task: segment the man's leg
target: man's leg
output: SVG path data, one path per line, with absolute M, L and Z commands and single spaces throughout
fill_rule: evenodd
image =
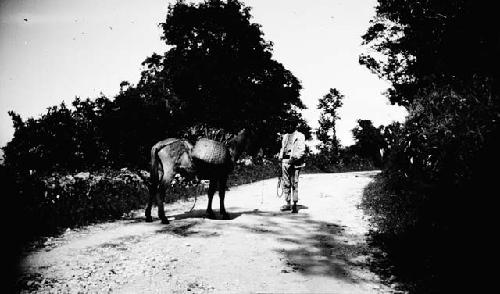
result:
M 290 206 L 291 200 L 291 181 L 290 176 L 291 178 L 290 170 L 290 166 L 287 161 L 284 160 L 282 163 L 282 174 L 283 194 L 285 195 L 285 199 L 286 203 L 285 205 L 281 207 L 281 211 L 291 210 L 291 204 Z
M 297 205 L 298 199 L 298 189 L 299 175 L 300 169 L 293 168 L 291 172 L 293 176 L 291 178 L 291 183 L 293 188 L 292 191 L 292 201 L 293 199 L 292 213 L 298 213 Z

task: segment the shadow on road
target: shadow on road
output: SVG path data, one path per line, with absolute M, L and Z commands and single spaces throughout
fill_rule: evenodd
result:
M 201 224 L 201 219 L 206 219 L 206 215 L 205 210 L 200 209 L 173 215 L 168 216 L 170 223 L 163 225 L 160 229 L 156 230 L 156 233 L 161 234 L 165 233 L 169 234 L 173 234 L 182 237 L 198 236 L 207 237 L 213 237 L 220 236 L 220 231 L 225 228 L 222 226 L 215 226 L 218 228 L 214 231 L 210 231 L 206 229 L 201 230 L 197 225 Z M 249 214 L 254 211 L 241 211 L 243 212 L 229 213 L 229 220 L 222 220 L 220 215 L 216 212 L 217 219 L 210 219 L 213 221 L 219 221 L 224 222 L 227 227 L 227 221 L 233 220 L 244 214 Z
M 196 210 L 190 211 L 174 215 L 172 215 L 168 216 L 169 220 L 173 219 L 174 223 L 177 220 L 203 218 L 207 218 L 206 211 L 205 209 L 198 209 Z M 235 213 L 229 212 L 229 219 L 227 220 L 233 220 L 237 218 L 243 214 L 249 212 L 237 212 Z M 215 215 L 215 219 L 213 220 L 222 220 L 220 214 L 218 210 L 214 210 Z
M 353 283 L 363 280 L 353 272 L 352 268 L 364 265 L 364 260 L 368 251 L 365 242 L 353 242 L 352 236 L 347 236 L 343 227 L 335 223 L 313 220 L 306 214 L 298 214 L 267 212 L 258 212 L 260 222 L 258 226 L 239 225 L 250 232 L 270 236 L 283 244 L 283 248 L 274 250 L 281 255 L 285 263 L 291 271 L 297 271 L 305 275 L 313 275 L 332 276 Z
M 304 275 L 310 275 L 331 276 L 351 283 L 355 283 L 365 280 L 352 270 L 365 265 L 368 249 L 366 244 L 360 241 L 364 236 L 355 236 L 346 234 L 344 228 L 338 224 L 311 219 L 307 213 L 292 214 L 289 212 L 253 210 L 234 211 L 230 213 L 230 221 L 216 221 L 212 223 L 209 232 L 205 229 L 199 230 L 197 226 L 205 216 L 205 210 L 196 210 L 171 216 L 174 220 L 156 233 L 172 233 L 182 237 L 198 236 L 217 237 L 230 226 L 242 229 L 249 234 L 264 235 L 271 238 L 281 245 L 275 250 L 279 255 L 284 264 L 283 273 L 292 272 L 298 272 Z M 251 221 L 238 221 L 237 218 L 244 216 L 252 216 Z M 308 209 L 304 205 L 301 209 Z

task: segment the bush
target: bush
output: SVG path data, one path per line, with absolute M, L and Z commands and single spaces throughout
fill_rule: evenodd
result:
M 485 164 L 496 167 L 494 163 L 498 163 L 497 144 L 499 111 L 497 98 L 481 82 L 459 90 L 446 86 L 429 89 L 413 102 L 408 118 L 390 150 L 386 168 L 365 190 L 362 205 L 370 216 L 375 228 L 370 238 L 388 254 L 400 279 L 410 285 L 410 290 L 427 293 L 446 291 L 457 276 L 458 262 L 451 248 L 460 248 L 466 250 L 477 248 L 477 244 L 463 238 L 465 232 L 477 229 L 486 225 L 492 199 L 482 192 L 488 187 L 493 188 L 493 182 L 486 181 Z
M 394 199 L 395 203 L 377 207 L 384 197 L 375 195 L 373 191 L 366 194 L 365 207 L 375 214 L 381 213 L 386 216 L 404 213 L 409 221 L 394 223 L 385 217 L 382 222 L 377 222 L 378 227 L 390 229 L 402 228 L 409 229 L 419 224 L 440 223 L 450 227 L 457 218 L 454 209 L 449 209 L 450 205 L 457 209 L 466 205 L 456 196 L 473 181 L 480 152 L 493 142 L 495 132 L 498 127 L 498 106 L 485 92 L 473 91 L 459 93 L 450 88 L 433 89 L 429 95 L 418 100 L 413 106 L 412 114 L 405 123 L 404 128 L 397 139 L 396 145 L 391 148 L 386 168 L 379 181 L 383 181 L 381 189 L 382 194 L 397 195 L 384 200 Z
M 236 165 L 234 170 L 229 176 L 228 182 L 228 186 L 234 186 L 251 183 L 257 181 L 263 180 L 279 176 L 280 170 L 280 163 L 276 160 L 258 159 L 254 162 L 250 161 L 248 157 L 247 159 L 240 160 L 238 164 Z
M 126 169 L 120 170 L 108 170 L 100 172 L 83 172 L 75 174 L 61 174 L 55 173 L 49 176 L 39 177 L 34 175 L 28 176 L 20 176 L 15 179 L 14 195 L 10 195 L 19 210 L 17 216 L 23 220 L 25 224 L 22 230 L 26 239 L 54 232 L 58 229 L 88 224 L 93 222 L 118 218 L 131 210 L 143 206 L 147 199 L 148 192 L 146 184 L 139 174 Z
M 327 173 L 344 172 L 357 171 L 368 170 L 372 170 L 376 169 L 372 161 L 368 159 L 352 153 L 347 151 L 345 149 L 341 149 L 340 156 L 337 163 L 332 162 L 331 157 L 326 154 L 322 153 L 316 154 L 309 154 L 305 159 L 306 167 L 305 165 L 304 172 L 307 173 L 321 173 L 325 172 Z
M 12 118 L 15 131 L 13 139 L 2 148 L 5 153 L 5 165 L 17 172 L 29 173 L 30 170 L 43 171 L 80 170 L 104 167 L 109 161 L 109 150 L 104 141 L 102 129 L 102 122 L 103 114 L 110 106 L 112 102 L 103 96 L 94 101 L 75 99 L 72 104 L 74 108 L 69 108 L 63 103 L 59 106 L 49 107 L 46 113 L 36 119 L 32 118 L 23 121 L 19 115 L 11 111 L 9 114 Z
M 142 171 L 132 171 L 128 169 L 114 170 L 109 169 L 97 172 L 63 173 L 53 173 L 48 176 L 27 175 L 15 174 L 2 167 L 2 176 L 8 196 L 8 207 L 15 207 L 15 218 L 22 220 L 21 226 L 17 229 L 23 242 L 41 236 L 54 233 L 61 229 L 89 224 L 94 222 L 118 219 L 132 210 L 144 207 L 149 199 L 148 188 L 149 173 Z M 229 187 L 248 183 L 277 176 L 280 167 L 275 161 L 263 160 L 256 164 L 247 164 L 240 162 L 235 168 L 228 181 Z M 166 203 L 206 193 L 197 184 L 182 178 L 176 178 L 169 189 Z

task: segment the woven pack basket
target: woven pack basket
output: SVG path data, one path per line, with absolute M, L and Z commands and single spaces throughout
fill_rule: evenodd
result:
M 216 141 L 208 139 L 202 138 L 196 142 L 195 146 L 193 147 L 192 156 L 205 162 L 212 164 L 222 164 L 226 163 L 229 158 L 229 153 L 226 147 L 223 143 Z

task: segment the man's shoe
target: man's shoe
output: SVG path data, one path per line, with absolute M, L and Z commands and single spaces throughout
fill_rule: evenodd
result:
M 294 203 L 292 207 L 292 211 L 290 212 L 294 213 L 298 213 L 297 205 Z
M 280 209 L 282 211 L 286 211 L 291 210 L 291 208 L 290 204 L 285 204 L 287 205 L 283 205 Z

